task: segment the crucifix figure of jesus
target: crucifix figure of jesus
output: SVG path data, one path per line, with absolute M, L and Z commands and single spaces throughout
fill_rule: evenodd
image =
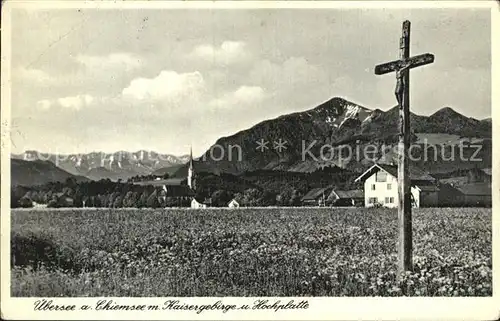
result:
M 410 57 L 410 21 L 406 20 L 402 26 L 402 36 L 400 40 L 400 59 L 375 66 L 375 74 L 380 75 L 392 72 L 396 72 L 396 86 L 395 93 L 399 108 L 399 124 L 400 128 L 398 150 L 398 237 L 398 258 L 399 262 L 398 267 L 399 273 L 412 270 L 412 228 L 411 205 L 411 184 L 408 157 L 408 152 L 410 141 L 410 103 L 409 98 L 410 80 L 409 73 L 410 69 L 429 64 L 434 62 L 434 55 L 428 53 Z

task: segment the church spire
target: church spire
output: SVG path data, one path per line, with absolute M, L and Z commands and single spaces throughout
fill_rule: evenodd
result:
M 189 167 L 192 171 L 193 169 L 193 160 L 192 149 L 192 145 L 190 148 L 190 159 L 189 163 L 190 161 Z
M 193 162 L 192 149 L 192 145 L 190 148 L 190 156 L 188 172 L 187 183 L 190 188 L 194 190 L 196 188 L 195 185 L 195 174 Z

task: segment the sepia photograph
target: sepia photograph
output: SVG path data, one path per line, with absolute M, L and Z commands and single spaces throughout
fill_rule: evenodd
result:
M 380 5 L 272 7 L 272 3 L 237 6 L 206 4 L 165 6 L 77 5 L 73 6 L 13 5 L 2 12 L 2 292 L 12 298 L 29 299 L 28 310 L 41 313 L 75 309 L 57 302 L 56 298 L 99 298 L 87 308 L 94 311 L 160 310 L 171 313 L 193 310 L 182 316 L 199 318 L 207 311 L 237 320 L 237 312 L 269 310 L 272 318 L 287 318 L 295 311 L 313 314 L 314 298 L 493 298 L 493 233 L 494 176 L 493 127 L 492 14 L 494 6 L 393 7 Z M 147 306 L 120 302 L 119 298 L 159 298 L 169 298 Z M 223 298 L 253 298 L 239 303 L 225 303 Z M 196 303 L 196 298 L 214 298 L 207 304 Z M 8 62 L 5 58 L 4 37 L 8 37 Z

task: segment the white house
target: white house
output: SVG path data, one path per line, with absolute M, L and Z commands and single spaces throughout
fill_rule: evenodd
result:
M 240 206 L 238 202 L 234 199 L 233 199 L 228 203 L 228 207 L 231 208 L 239 208 Z
M 43 204 L 35 202 L 32 202 L 34 208 L 46 208 L 47 206 L 47 204 Z
M 377 204 L 387 207 L 398 207 L 398 193 L 397 170 L 396 166 L 381 164 L 375 164 L 366 171 L 355 180 L 357 182 L 364 181 L 364 195 L 365 207 L 371 207 Z M 438 205 L 438 192 L 437 181 L 427 173 L 415 167 L 410 167 L 410 173 L 412 204 L 413 207 L 430 207 Z
M 206 208 L 207 207 L 206 204 L 204 204 L 200 202 L 198 202 L 194 197 L 191 202 L 191 208 L 196 209 L 202 208 Z

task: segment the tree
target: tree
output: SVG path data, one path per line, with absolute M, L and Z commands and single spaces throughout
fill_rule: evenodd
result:
M 19 200 L 20 198 L 13 193 L 11 193 L 11 208 L 16 208 L 20 206 L 19 204 Z
M 138 203 L 137 201 L 137 206 L 140 208 L 145 207 L 147 206 L 147 202 L 149 197 L 147 190 L 144 190 L 140 197 L 139 198 Z
M 109 197 L 107 207 L 114 207 L 116 198 L 120 197 L 121 195 L 118 191 L 111 193 Z M 121 200 L 120 201 L 121 203 Z
M 177 202 L 176 198 L 172 197 L 166 197 L 165 206 L 168 207 L 174 207 L 178 205 L 178 200 Z
M 18 207 L 20 206 L 19 201 L 22 197 L 26 195 L 26 194 L 29 190 L 26 188 L 21 186 L 17 186 L 11 189 L 11 207 Z
M 100 207 L 108 207 L 109 203 L 110 194 L 101 194 L 100 197 Z
M 263 192 L 262 196 L 258 201 L 258 205 L 261 206 L 272 206 L 276 204 L 276 194 L 275 194 L 267 190 Z
M 73 177 L 68 177 L 65 182 L 65 185 L 70 188 L 74 188 L 77 184 L 77 182 L 75 178 Z
M 147 201 L 146 206 L 150 208 L 158 208 L 160 205 L 158 199 L 157 191 L 155 189 L 148 198 Z
M 262 194 L 258 189 L 254 188 L 251 188 L 244 191 L 243 196 L 242 203 L 246 206 L 257 206 L 259 205 L 259 201 L 262 195 Z
M 113 203 L 113 207 L 115 208 L 119 208 L 123 207 L 123 197 L 122 195 L 118 195 L 115 199 Z
M 224 190 L 217 190 L 211 195 L 212 203 L 213 206 L 222 207 L 227 206 L 228 202 L 232 199 L 232 196 L 228 191 Z
M 72 197 L 74 196 L 74 191 L 72 187 L 64 187 L 62 190 L 63 194 L 67 196 Z
M 292 194 L 292 190 L 287 188 L 287 189 L 282 190 L 282 192 L 276 196 L 276 204 L 280 206 L 286 206 L 290 205 L 290 202 Z
M 93 204 L 94 207 L 102 207 L 102 196 L 103 195 L 99 194 L 98 195 L 94 197 Z
M 51 208 L 55 208 L 59 207 L 59 205 L 58 201 L 56 197 L 52 198 L 47 204 L 47 207 Z
M 292 206 L 299 206 L 301 201 L 301 196 L 300 192 L 296 189 L 295 188 L 292 192 L 289 202 L 289 205 Z
M 82 192 L 81 193 L 81 189 L 78 185 L 75 189 L 73 196 L 74 201 L 74 205 L 75 207 L 79 207 L 83 206 L 83 198 L 84 196 Z
M 132 197 L 133 192 L 132 191 L 128 191 L 130 192 L 127 192 L 123 199 L 123 207 L 134 207 L 134 203 Z
M 235 193 L 233 197 L 240 205 L 241 206 L 247 206 L 244 203 L 244 197 L 243 193 L 236 193 L 236 195 Z
M 91 204 L 91 197 L 90 197 L 86 195 L 85 194 L 82 198 L 82 207 L 89 207 L 93 206 Z
M 130 202 L 130 206 L 132 207 L 136 207 L 136 208 L 138 207 L 138 203 L 139 201 L 140 195 L 137 191 L 133 191 L 132 194 L 131 200 Z
M 48 204 L 48 202 L 52 199 L 53 195 L 53 193 L 50 189 L 49 191 L 45 192 L 42 199 L 42 203 Z
M 125 198 L 124 201 L 124 206 L 129 207 L 139 207 L 139 204 L 138 204 L 140 196 L 138 192 L 134 192 L 130 191 L 127 194 L 126 199 L 127 197 L 127 201 L 125 204 Z

